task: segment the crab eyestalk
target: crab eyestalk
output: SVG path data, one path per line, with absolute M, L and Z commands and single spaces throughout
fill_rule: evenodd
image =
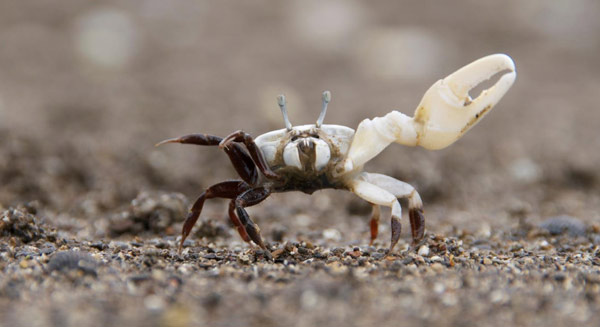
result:
M 277 101 L 282 113 L 284 120 L 285 126 L 288 131 L 292 129 L 292 125 L 290 121 L 289 120 L 287 112 L 286 100 L 285 95 L 281 94 L 282 95 L 277 96 Z
M 327 109 L 328 104 L 331 100 L 331 92 L 329 91 L 324 91 L 322 95 L 322 109 L 320 114 L 316 123 L 316 128 L 320 128 L 325 117 Z

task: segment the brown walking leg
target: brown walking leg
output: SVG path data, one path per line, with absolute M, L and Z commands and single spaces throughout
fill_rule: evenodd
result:
M 251 241 L 247 233 L 245 228 L 240 221 L 235 211 L 235 200 L 231 200 L 229 204 L 229 206 L 228 213 L 231 221 L 236 228 L 239 234 L 244 241 L 250 243 Z
M 248 235 L 252 241 L 266 251 L 267 249 L 262 239 L 258 225 L 253 222 L 244 208 L 258 204 L 267 198 L 272 193 L 267 188 L 259 187 L 260 188 L 250 189 L 239 195 L 235 201 L 235 206 L 238 216 Z
M 228 181 L 219 183 L 211 186 L 202 193 L 195 202 L 190 211 L 184 223 L 182 230 L 182 238 L 179 247 L 179 252 L 182 249 L 184 241 L 189 235 L 193 227 L 197 221 L 201 213 L 205 200 L 216 197 L 234 199 L 249 189 L 251 188 L 246 182 L 238 180 L 236 181 Z

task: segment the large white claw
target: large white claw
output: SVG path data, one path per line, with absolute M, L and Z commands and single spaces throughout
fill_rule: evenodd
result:
M 511 58 L 503 54 L 495 54 L 477 60 L 455 72 L 442 80 L 437 81 L 424 95 L 414 115 L 414 119 L 417 124 L 418 139 L 417 144 L 429 149 L 440 149 L 448 146 L 457 140 L 472 127 L 497 104 L 512 85 L 516 77 L 515 67 Z M 483 91 L 477 98 L 473 99 L 468 95 L 470 90 L 499 73 L 504 73 L 493 86 Z
M 415 112 L 414 118 L 394 110 L 383 117 L 363 120 L 359 125 L 355 134 L 346 159 L 337 166 L 337 173 L 341 174 L 358 169 L 378 154 L 392 142 L 413 146 L 419 145 L 432 150 L 444 148 L 456 141 L 478 122 L 502 97 L 512 85 L 516 77 L 516 71 L 513 61 L 509 56 L 502 54 L 494 54 L 475 61 L 432 85 L 425 94 Z M 498 74 L 502 74 L 497 82 L 474 99 L 468 93 L 482 83 Z

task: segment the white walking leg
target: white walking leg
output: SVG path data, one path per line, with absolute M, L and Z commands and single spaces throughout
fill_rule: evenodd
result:
M 411 233 L 413 240 L 413 245 L 417 244 L 423 239 L 424 233 L 424 225 L 425 221 L 423 211 L 423 206 L 422 201 L 417 191 L 409 184 L 386 175 L 374 173 L 364 173 L 360 175 L 368 182 L 389 192 L 398 198 L 404 198 L 408 199 L 409 216 L 411 227 Z
M 396 196 L 380 187 L 366 181 L 362 174 L 353 179 L 349 184 L 349 189 L 354 193 L 363 199 L 375 205 L 380 205 L 392 208 L 391 209 L 391 242 L 389 252 L 391 252 L 399 240 L 401 231 L 401 225 L 400 221 L 401 215 L 401 207 Z

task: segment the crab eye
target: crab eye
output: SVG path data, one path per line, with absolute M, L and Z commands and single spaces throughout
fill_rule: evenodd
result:
M 293 136 L 291 139 L 292 142 L 296 141 L 299 137 L 297 136 Z

